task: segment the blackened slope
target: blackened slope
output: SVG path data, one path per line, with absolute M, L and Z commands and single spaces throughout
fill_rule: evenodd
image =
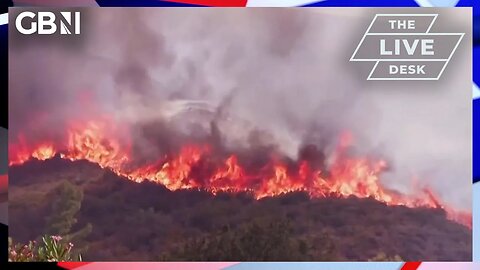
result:
M 53 161 L 40 165 L 36 163 L 28 163 L 21 167 L 10 168 L 11 190 L 10 203 L 11 236 L 22 241 L 34 238 L 46 230 L 44 223 L 52 198 L 43 195 L 56 186 L 59 181 L 68 180 L 84 189 L 84 197 L 78 219 L 78 228 L 92 222 L 93 231 L 88 237 L 90 249 L 84 257 L 89 260 L 160 260 L 162 254 L 176 248 L 183 243 L 187 243 L 194 237 L 214 235 L 219 230 L 226 228 L 235 229 L 258 220 L 272 221 L 288 219 L 292 225 L 291 238 L 306 241 L 307 247 L 316 245 L 315 240 L 326 236 L 334 242 L 335 254 L 330 260 L 367 260 L 375 257 L 382 252 L 391 257 L 398 255 L 404 260 L 414 260 L 466 261 L 471 260 L 472 234 L 468 228 L 448 220 L 442 210 L 428 209 L 412 209 L 400 206 L 390 207 L 371 199 L 350 198 L 346 199 L 331 198 L 311 200 L 303 193 L 293 193 L 282 196 L 256 201 L 247 194 L 219 194 L 215 196 L 198 190 L 184 190 L 172 192 L 159 185 L 147 182 L 139 184 L 128 181 L 86 162 Z M 311 260 L 320 260 L 319 256 Z

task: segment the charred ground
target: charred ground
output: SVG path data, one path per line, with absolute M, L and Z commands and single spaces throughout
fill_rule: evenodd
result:
M 72 162 L 55 158 L 44 162 L 34 161 L 10 168 L 10 237 L 22 242 L 37 238 L 50 230 L 48 221 L 52 214 L 53 206 L 60 196 L 58 186 L 65 183 L 82 192 L 81 207 L 76 216 L 75 229 L 83 228 L 88 224 L 92 224 L 92 231 L 78 244 L 89 248 L 84 255 L 85 260 L 252 260 L 256 261 L 273 260 L 359 260 L 400 258 L 404 260 L 471 260 L 472 232 L 466 227 L 447 219 L 444 210 L 419 208 L 413 209 L 401 206 L 388 206 L 372 199 L 344 198 L 310 199 L 306 194 L 299 192 L 276 197 L 256 200 L 246 193 L 222 193 L 215 196 L 207 192 L 196 190 L 180 190 L 172 192 L 160 185 L 146 182 L 140 184 L 125 180 L 107 170 L 85 161 Z

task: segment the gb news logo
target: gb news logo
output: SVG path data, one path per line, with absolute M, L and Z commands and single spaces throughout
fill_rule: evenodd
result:
M 23 11 L 18 14 L 15 19 L 15 27 L 18 32 L 23 35 L 31 35 L 35 34 L 42 35 L 52 35 L 56 34 L 65 35 L 79 35 L 81 32 L 81 13 L 77 11 L 74 12 L 70 11 L 61 11 L 57 12 L 47 11 L 39 11 L 35 12 L 29 11 Z
M 349 61 L 375 62 L 366 80 L 438 80 L 441 76 L 461 41 L 465 33 L 433 33 L 430 31 L 439 14 L 376 14 Z

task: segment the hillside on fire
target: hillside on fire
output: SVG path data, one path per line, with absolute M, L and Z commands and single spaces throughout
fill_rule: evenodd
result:
M 20 46 L 10 46 L 10 63 L 8 152 L 10 233 L 12 246 L 21 249 L 24 243 L 62 240 L 70 258 L 83 257 L 85 261 L 129 260 L 199 261 L 204 260 L 242 261 L 431 260 L 471 260 L 472 245 L 471 144 L 471 81 L 469 70 L 470 54 L 457 52 L 457 60 L 466 62 L 447 81 L 386 83 L 365 80 L 348 60 L 357 43 L 358 26 L 371 21 L 370 14 L 354 9 L 302 11 L 298 9 L 227 10 L 216 12 L 208 10 L 140 9 L 128 12 L 130 24 L 123 24 L 126 13 L 117 9 L 89 12 L 88 33 L 77 46 L 49 45 L 40 41 Z
M 78 206 L 71 217 L 76 221 L 72 228 L 75 233 L 88 229 L 75 244 L 83 251 L 84 260 L 237 260 L 248 261 L 303 260 L 329 261 L 336 260 L 452 260 L 471 260 L 472 231 L 468 228 L 448 219 L 442 209 L 412 208 L 401 206 L 388 206 L 372 198 L 327 198 L 311 199 L 305 192 L 296 192 L 256 200 L 248 193 L 220 193 L 213 195 L 208 192 L 196 190 L 183 190 L 171 191 L 160 185 L 148 182 L 138 184 L 124 179 L 109 171 L 85 161 L 71 161 L 55 158 L 44 162 L 34 160 L 10 169 L 10 177 L 17 180 L 10 186 L 10 235 L 14 240 L 22 242 L 37 238 L 46 233 L 56 233 L 59 229 L 51 222 L 60 216 L 67 223 L 67 209 L 57 212 L 59 203 Z

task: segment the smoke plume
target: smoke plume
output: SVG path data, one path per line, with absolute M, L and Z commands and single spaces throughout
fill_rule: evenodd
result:
M 383 180 L 385 185 L 405 192 L 427 185 L 441 195 L 442 199 L 461 208 L 471 209 L 471 179 L 470 174 L 471 150 L 470 95 L 468 65 L 457 65 L 466 69 L 453 72 L 443 83 L 426 83 L 408 82 L 401 84 L 365 83 L 365 77 L 354 72 L 354 63 L 347 62 L 371 17 L 358 10 L 329 11 L 290 9 L 221 10 L 213 9 L 103 9 L 89 11 L 88 28 L 83 29 L 86 41 L 80 46 L 70 47 L 60 44 L 46 44 L 34 41 L 28 46 L 10 45 L 10 142 L 15 143 L 20 135 L 32 141 L 64 136 L 67 123 L 73 119 L 93 119 L 106 115 L 129 130 L 135 153 L 145 159 L 151 159 L 174 148 L 188 138 L 201 140 L 208 136 L 227 149 L 242 149 L 270 145 L 286 156 L 296 159 L 304 145 L 313 145 L 328 154 L 336 144 L 340 133 L 348 130 L 353 134 L 355 149 L 359 154 L 379 156 L 389 161 L 391 168 Z M 462 62 L 469 58 L 459 53 Z

